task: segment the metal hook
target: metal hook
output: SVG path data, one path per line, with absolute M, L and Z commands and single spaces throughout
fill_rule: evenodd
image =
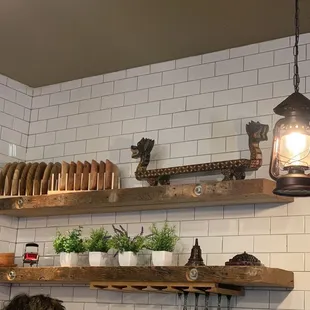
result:
M 232 296 L 230 295 L 226 295 L 227 301 L 227 310 L 231 310 L 231 300 Z
M 200 294 L 199 293 L 195 293 L 195 306 L 194 310 L 198 310 L 198 306 L 199 298 Z
M 206 292 L 205 295 L 205 310 L 208 310 L 209 304 L 209 298 L 210 296 L 209 292 Z
M 220 294 L 218 294 L 218 301 L 217 310 L 221 310 L 221 303 L 222 295 Z
M 187 310 L 187 305 L 188 297 L 189 293 L 188 292 L 184 292 L 184 303 L 183 310 Z

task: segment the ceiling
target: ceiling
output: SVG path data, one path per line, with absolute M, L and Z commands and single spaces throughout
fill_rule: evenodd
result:
M 294 30 L 293 26 L 294 0 L 86 0 L 0 0 L 0 73 L 33 87 L 41 86 L 148 64 L 200 54 L 292 35 Z M 310 0 L 301 0 L 301 32 L 310 32 Z

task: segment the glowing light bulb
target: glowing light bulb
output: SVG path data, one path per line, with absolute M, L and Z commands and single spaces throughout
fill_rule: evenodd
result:
M 285 136 L 285 146 L 289 155 L 290 161 L 286 164 L 291 165 L 302 165 L 301 161 L 300 161 L 304 156 L 303 152 L 304 153 L 307 143 L 307 137 L 303 134 L 295 132 Z

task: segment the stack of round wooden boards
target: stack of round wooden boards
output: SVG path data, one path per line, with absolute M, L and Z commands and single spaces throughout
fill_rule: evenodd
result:
M 41 195 L 56 191 L 69 191 L 92 190 L 101 190 L 119 188 L 119 172 L 117 166 L 107 159 L 106 162 L 92 160 L 91 164 L 86 160 L 83 164 L 81 161 L 68 163 L 66 162 L 59 163 L 31 162 L 33 163 L 19 162 L 8 163 L 0 170 L 0 195 L 9 196 L 25 195 L 29 196 L 34 195 Z

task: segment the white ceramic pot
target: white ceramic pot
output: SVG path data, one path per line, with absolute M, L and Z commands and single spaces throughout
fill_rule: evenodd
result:
M 119 265 L 122 266 L 136 266 L 137 264 L 137 255 L 130 251 L 126 252 L 120 253 L 118 255 Z
M 108 256 L 108 254 L 103 252 L 89 252 L 89 265 L 92 266 L 107 266 Z
M 78 253 L 69 253 L 61 252 L 60 255 L 60 265 L 63 267 L 71 267 L 78 266 L 78 263 L 79 257 Z
M 172 252 L 162 251 L 152 251 L 152 262 L 154 266 L 171 266 L 172 264 L 173 253 Z

